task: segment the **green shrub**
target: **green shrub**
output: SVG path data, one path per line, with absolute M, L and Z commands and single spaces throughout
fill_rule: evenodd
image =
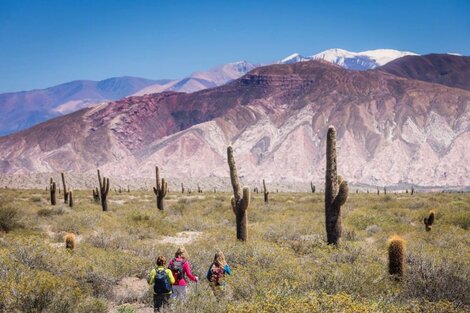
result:
M 18 210 L 13 207 L 9 205 L 5 205 L 7 206 L 1 206 L 0 209 L 0 231 L 3 231 L 8 232 L 12 230 L 16 227 L 18 226 L 19 217 L 18 212 Z

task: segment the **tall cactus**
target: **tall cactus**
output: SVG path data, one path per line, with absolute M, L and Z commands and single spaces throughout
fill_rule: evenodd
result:
M 343 180 L 341 176 L 337 176 L 336 144 L 336 131 L 334 127 L 330 126 L 327 134 L 326 157 L 325 198 L 325 211 L 327 239 L 328 244 L 338 244 L 340 239 L 342 230 L 341 225 L 340 214 L 341 206 L 347 201 L 349 190 L 347 181 Z
M 68 202 L 68 192 L 65 180 L 65 177 L 63 172 L 61 172 L 61 177 L 63 186 L 64 194 L 64 203 L 67 204 Z
M 185 184 L 181 183 L 181 191 L 183 195 L 185 191 L 184 185 Z
M 314 193 L 315 193 L 316 189 L 315 184 L 314 186 L 313 182 L 311 182 L 311 192 Z
M 51 205 L 56 205 L 56 183 L 54 182 L 52 176 L 50 179 L 50 184 L 49 188 L 50 194 L 50 199 Z
M 73 207 L 73 194 L 71 190 L 68 193 L 68 203 L 69 207 Z
M 101 178 L 99 168 L 97 171 L 99 183 L 99 188 L 101 203 L 102 209 L 103 211 L 107 211 L 108 210 L 107 203 L 107 196 L 109 192 L 109 178 L 103 177 L 102 181 Z
M 269 195 L 269 191 L 267 191 L 265 180 L 264 178 L 263 180 L 263 186 L 264 202 L 267 203 L 268 203 L 269 199 L 268 200 Z
M 168 189 L 167 183 L 163 177 L 160 182 L 159 168 L 160 167 L 156 166 L 156 187 L 153 187 L 153 190 L 156 196 L 156 198 L 157 208 L 160 210 L 164 210 L 164 197 L 167 195 Z
M 233 150 L 230 145 L 227 149 L 227 155 L 228 163 L 230 171 L 231 182 L 234 194 L 231 199 L 231 203 L 233 211 L 236 217 L 236 221 L 237 239 L 243 241 L 247 241 L 247 210 L 249 206 L 250 202 L 250 189 L 248 186 L 244 186 L 241 192 L 240 187 L 239 179 L 235 162 L 233 155 Z

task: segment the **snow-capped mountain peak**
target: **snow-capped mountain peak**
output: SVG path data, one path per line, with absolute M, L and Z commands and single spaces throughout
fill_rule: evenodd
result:
M 286 64 L 305 61 L 314 60 L 322 60 L 339 65 L 347 69 L 356 70 L 366 70 L 378 67 L 398 58 L 408 55 L 416 55 L 415 53 L 407 51 L 401 51 L 390 49 L 379 49 L 360 52 L 354 52 L 337 48 L 329 49 L 308 57 L 304 57 L 297 53 L 291 55 L 276 63 Z
M 306 58 L 301 55 L 298 53 L 294 53 L 277 62 L 279 64 L 289 64 L 299 62 L 311 60 L 308 58 Z

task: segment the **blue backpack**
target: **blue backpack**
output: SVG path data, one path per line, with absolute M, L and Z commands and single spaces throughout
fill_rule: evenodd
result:
M 172 288 L 170 280 L 167 273 L 165 269 L 160 270 L 156 269 L 156 275 L 154 281 L 154 292 L 157 294 L 166 294 L 172 291 Z

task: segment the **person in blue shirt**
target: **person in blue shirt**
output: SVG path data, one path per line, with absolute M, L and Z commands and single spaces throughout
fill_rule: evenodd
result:
M 224 295 L 225 291 L 225 282 L 224 280 L 225 274 L 231 275 L 232 271 L 225 259 L 224 253 L 220 251 L 215 254 L 213 262 L 210 266 L 206 276 L 209 282 L 215 296 L 218 298 Z

